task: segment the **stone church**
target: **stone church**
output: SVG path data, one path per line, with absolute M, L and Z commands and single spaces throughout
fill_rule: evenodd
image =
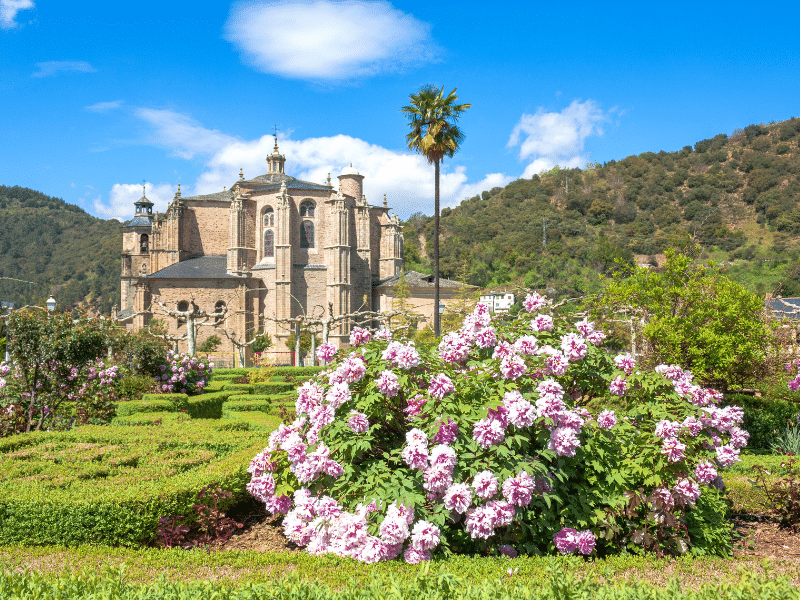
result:
M 274 321 L 303 315 L 318 314 L 332 303 L 335 314 L 385 308 L 390 286 L 382 285 L 402 273 L 403 239 L 399 217 L 391 215 L 385 197 L 382 206 L 369 205 L 364 195 L 362 175 L 350 165 L 338 177 L 338 191 L 329 180 L 323 184 L 300 180 L 285 174 L 285 157 L 279 151 L 276 137 L 274 151 L 267 157 L 268 173 L 246 180 L 242 173 L 228 191 L 182 198 L 179 188 L 165 214 L 152 213 L 153 204 L 144 195 L 135 204 L 135 217 L 122 225 L 121 309 L 116 317 L 135 331 L 147 326 L 152 318 L 164 319 L 172 336 L 186 334 L 186 322 L 163 315 L 159 302 L 172 309 L 187 310 L 192 302 L 202 311 L 211 313 L 226 309 L 225 319 L 217 319 L 216 327 L 236 332 L 238 340 L 264 330 L 271 335 L 274 350 L 284 350 L 291 327 Z M 198 327 L 198 344 L 215 333 L 224 341 L 218 350 L 234 352 L 233 344 L 212 325 Z M 346 347 L 350 328 L 345 325 L 331 331 L 331 340 Z M 185 352 L 185 340 L 178 345 Z

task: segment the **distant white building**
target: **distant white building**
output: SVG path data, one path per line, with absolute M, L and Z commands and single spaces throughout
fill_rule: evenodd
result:
M 515 302 L 515 294 L 502 292 L 491 291 L 487 294 L 480 295 L 479 302 L 487 305 L 492 313 L 506 313 Z

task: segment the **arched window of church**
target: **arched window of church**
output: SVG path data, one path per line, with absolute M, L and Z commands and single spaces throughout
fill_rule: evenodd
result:
M 181 312 L 185 312 L 189 310 L 189 303 L 186 301 L 180 301 L 177 305 L 177 311 Z M 177 322 L 177 328 L 181 328 L 186 322 L 186 319 L 183 317 L 178 317 Z
M 220 299 L 215 305 L 214 313 L 219 313 L 223 312 L 226 308 L 226 303 Z M 215 325 L 218 325 L 224 322 L 225 316 L 215 316 Z
M 274 230 L 269 229 L 264 232 L 264 257 L 274 257 Z
M 140 253 L 144 253 L 148 252 L 149 244 L 149 238 L 148 234 L 142 234 L 140 238 Z
M 315 204 L 311 201 L 303 201 L 300 206 L 300 216 L 305 217 L 314 218 Z
M 300 248 L 314 248 L 314 223 L 309 220 L 305 220 L 301 222 L 300 239 Z
M 266 207 L 264 214 L 264 227 L 274 227 L 274 211 L 272 207 Z

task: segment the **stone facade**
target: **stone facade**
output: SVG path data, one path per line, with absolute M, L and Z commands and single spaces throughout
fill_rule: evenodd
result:
M 228 316 L 216 326 L 249 337 L 265 329 L 272 337 L 273 345 L 282 349 L 290 329 L 272 320 L 319 313 L 332 303 L 336 315 L 382 307 L 380 284 L 402 272 L 403 240 L 399 217 L 391 215 L 384 196 L 383 206 L 369 205 L 363 193 L 363 176 L 350 166 L 339 175 L 338 192 L 329 182 L 320 184 L 295 179 L 284 173 L 285 157 L 279 152 L 276 138 L 274 152 L 267 157 L 268 173 L 248 180 L 242 174 L 230 189 L 219 193 L 183 198 L 179 188 L 165 214 L 152 214 L 152 203 L 144 196 L 135 203 L 135 217 L 123 225 L 120 320 L 133 329 L 145 328 L 153 318 L 164 318 L 172 335 L 184 334 L 186 325 L 159 313 L 157 300 L 171 308 L 193 301 L 201 310 L 211 313 L 224 303 Z M 350 328 L 343 324 L 330 334 L 342 346 L 346 346 Z M 198 343 L 216 332 L 212 326 L 199 327 Z M 223 342 L 222 350 L 233 352 L 233 345 L 217 331 Z M 178 348 L 186 350 L 185 340 Z

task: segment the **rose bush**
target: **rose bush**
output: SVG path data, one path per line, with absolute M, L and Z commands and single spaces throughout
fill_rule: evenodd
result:
M 653 372 L 638 371 L 631 355 L 611 356 L 598 346 L 605 336 L 585 319 L 577 323 L 550 313 L 545 298 L 529 295 L 518 318 L 492 317 L 485 305 L 479 305 L 459 330 L 444 337 L 436 350 L 418 351 L 412 343 L 357 333 L 350 341 L 356 348 L 334 360 L 329 370 L 298 389 L 295 422 L 282 424 L 270 435 L 268 446 L 251 461 L 249 491 L 273 513 L 283 513 L 285 535 L 314 554 L 329 552 L 371 563 L 403 556 L 410 563 L 428 560 L 434 552 L 496 552 L 507 556 L 555 552 L 605 555 L 623 550 L 665 553 L 726 553 L 731 544 L 718 471 L 738 460 L 739 449 L 747 443 L 747 433 L 739 428 L 743 413 L 738 407 L 717 408 L 722 394 L 693 384 L 691 373 L 663 364 Z M 624 415 L 605 408 L 594 417 L 586 405 L 596 406 L 613 397 L 625 406 Z M 325 351 L 327 361 L 339 354 L 333 347 Z

